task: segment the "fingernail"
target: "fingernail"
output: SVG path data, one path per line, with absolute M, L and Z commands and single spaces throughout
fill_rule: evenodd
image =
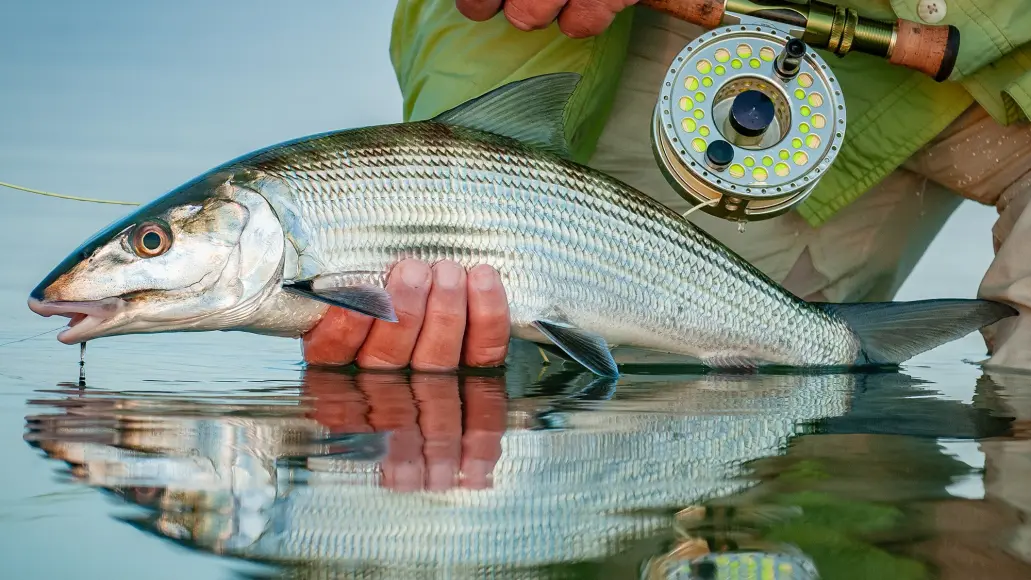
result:
M 456 264 L 448 262 L 442 262 L 435 267 L 435 285 L 444 289 L 453 289 L 458 287 L 460 283 L 462 270 L 460 266 Z
M 358 366 L 362 368 L 373 370 L 396 370 L 402 367 L 403 365 L 384 360 L 374 355 L 366 354 L 364 352 L 360 352 L 357 358 Z
M 471 274 L 474 288 L 481 291 L 488 291 L 493 289 L 497 275 L 493 269 L 485 267 L 473 269 Z
M 457 483 L 458 473 L 457 466 L 450 462 L 436 463 L 430 467 L 427 488 L 431 490 L 444 490 L 453 488 Z
M 398 491 L 414 491 L 424 488 L 424 476 L 421 464 L 410 462 L 406 462 L 395 467 L 394 472 L 394 489 Z
M 526 31 L 530 31 L 534 29 L 534 26 L 526 23 L 520 19 L 512 17 L 508 17 L 508 19 L 513 26 L 521 30 Z
M 483 460 L 466 460 L 463 464 L 463 486 L 468 488 L 477 489 L 486 489 L 492 486 L 493 476 L 492 472 L 495 466 L 495 463 Z
M 406 262 L 401 265 L 401 273 L 403 282 L 408 286 L 416 288 L 426 285 L 429 281 L 429 268 L 422 264 L 417 262 Z

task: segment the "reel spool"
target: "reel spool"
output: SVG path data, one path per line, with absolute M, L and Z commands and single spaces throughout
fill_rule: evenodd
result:
M 666 179 L 684 198 L 715 217 L 742 222 L 773 218 L 798 205 L 813 191 L 841 148 L 846 124 L 846 109 L 840 86 L 825 61 L 786 27 L 782 28 L 763 20 L 742 17 L 738 23 L 707 32 L 683 48 L 674 60 L 664 80 L 654 114 L 652 132 L 653 150 Z

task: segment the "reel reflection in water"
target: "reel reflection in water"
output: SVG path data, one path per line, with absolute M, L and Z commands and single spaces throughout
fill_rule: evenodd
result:
M 789 521 L 802 514 L 802 509 L 789 506 L 732 506 L 728 508 L 698 505 L 682 510 L 676 517 L 676 538 L 673 549 L 666 553 L 648 559 L 642 566 L 642 580 L 818 580 L 820 576 L 812 559 L 795 546 L 781 542 L 766 541 L 753 536 L 754 525 L 778 520 Z M 749 525 L 736 530 L 734 520 Z
M 798 205 L 812 192 L 837 155 L 844 138 L 846 111 L 839 85 L 823 59 L 785 28 L 759 20 L 742 17 L 740 25 L 722 27 L 699 37 L 679 52 L 664 80 L 654 114 L 652 132 L 654 154 L 665 177 L 680 195 L 709 214 L 725 219 L 744 222 L 775 217 Z
M 646 569 L 644 580 L 816 580 L 820 578 L 812 562 L 802 554 L 796 553 L 750 551 L 736 551 L 724 553 L 707 553 L 691 559 L 676 558 L 677 554 L 671 554 L 667 559 L 650 563 L 651 568 Z

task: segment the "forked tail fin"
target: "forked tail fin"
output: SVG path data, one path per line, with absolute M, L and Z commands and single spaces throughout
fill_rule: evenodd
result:
M 881 365 L 897 365 L 917 355 L 964 336 L 1007 317 L 1017 315 L 1017 311 L 1008 305 L 993 301 L 970 299 L 937 299 L 918 301 L 839 304 L 829 303 L 816 303 L 818 307 L 845 320 L 858 336 L 868 364 Z

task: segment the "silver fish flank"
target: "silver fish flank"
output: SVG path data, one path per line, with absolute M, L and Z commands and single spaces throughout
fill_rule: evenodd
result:
M 58 338 L 70 344 L 117 334 L 182 331 L 233 330 L 296 337 L 311 329 L 331 303 L 386 320 L 397 320 L 384 284 L 389 267 L 405 258 L 457 261 L 466 267 L 489 263 L 499 271 L 510 302 L 513 336 L 550 346 L 602 376 L 619 374 L 610 350 L 617 346 L 671 353 L 715 367 L 774 365 L 825 367 L 894 364 L 1016 313 L 1010 306 L 982 300 L 942 300 L 883 304 L 819 305 L 797 298 L 677 213 L 626 184 L 569 159 L 563 131 L 563 109 L 579 78 L 572 73 L 538 76 L 501 87 L 430 120 L 331 132 L 272 146 L 224 164 L 147 205 L 94 236 L 52 271 L 30 295 L 29 307 L 40 315 L 69 315 L 73 322 Z

